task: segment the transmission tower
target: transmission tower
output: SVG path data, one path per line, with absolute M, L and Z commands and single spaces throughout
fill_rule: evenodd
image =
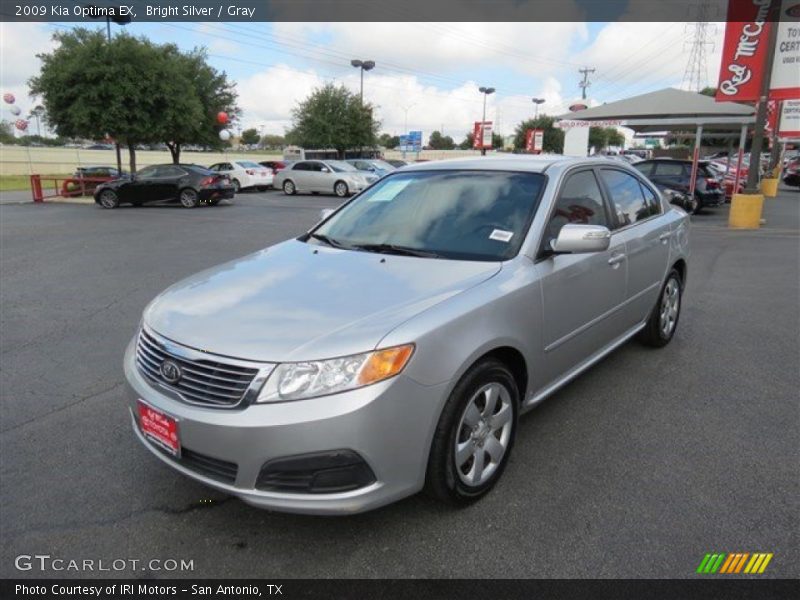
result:
M 689 26 L 693 28 L 691 42 L 691 48 L 684 74 L 681 87 L 687 89 L 698 92 L 708 85 L 708 77 L 706 56 L 707 48 L 713 45 L 713 41 L 708 40 L 709 35 L 715 31 L 715 27 L 708 22 L 708 7 L 705 1 L 700 0 L 694 8 L 696 21 Z

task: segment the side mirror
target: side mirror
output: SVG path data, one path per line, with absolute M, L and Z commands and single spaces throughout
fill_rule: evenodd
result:
M 321 172 L 325 173 L 329 173 L 330 171 L 330 169 L 326 167 L 322 167 L 321 170 Z
M 320 220 L 324 220 L 328 218 L 334 211 L 335 213 L 334 209 L 328 208 L 326 208 L 321 210 L 319 214 L 320 218 Z
M 607 227 L 596 225 L 589 225 L 568 223 L 562 227 L 557 238 L 550 243 L 553 251 L 558 254 L 565 253 L 584 253 L 601 252 L 607 250 L 610 244 L 611 233 Z

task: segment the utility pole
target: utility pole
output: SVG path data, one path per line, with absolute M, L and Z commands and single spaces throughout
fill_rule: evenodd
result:
M 780 7 L 780 3 L 772 1 L 769 11 L 769 18 L 770 26 L 765 59 L 763 66 L 764 71 L 762 79 L 757 108 L 755 128 L 752 141 L 745 194 L 757 194 L 760 171 L 760 159 L 763 143 L 767 116 L 768 100 L 771 81 L 771 75 L 776 47 L 779 20 L 776 8 Z
M 708 14 L 708 6 L 704 0 L 698 0 L 697 6 L 691 12 L 695 13 L 694 29 L 690 54 L 685 70 L 682 83 L 688 90 L 699 92 L 708 84 L 708 78 L 706 56 L 706 48 L 710 46 L 713 50 L 714 43 L 707 40 L 708 34 L 714 32 L 715 28 L 707 22 Z
M 590 86 L 591 84 L 588 79 L 589 74 L 593 73 L 597 70 L 594 68 L 590 68 L 586 67 L 582 69 L 579 69 L 579 73 L 583 74 L 583 80 L 579 83 L 579 87 L 582 88 L 582 99 L 586 100 L 586 88 Z

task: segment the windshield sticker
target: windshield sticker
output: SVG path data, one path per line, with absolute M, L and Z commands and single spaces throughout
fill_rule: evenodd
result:
M 504 242 L 509 242 L 513 236 L 513 232 L 499 229 L 495 229 L 490 233 L 489 239 Z
M 388 181 L 368 197 L 368 202 L 390 202 L 410 184 L 412 180 L 404 178 L 402 179 L 398 178 L 398 179 Z

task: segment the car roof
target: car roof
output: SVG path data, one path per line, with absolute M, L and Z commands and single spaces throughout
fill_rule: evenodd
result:
M 626 165 L 629 164 L 614 159 L 550 155 L 518 155 L 461 158 L 441 160 L 419 163 L 415 163 L 403 168 L 403 172 L 422 170 L 495 170 L 524 171 L 536 173 L 543 173 L 552 165 L 567 166 L 582 164 L 605 164 L 615 166 Z

